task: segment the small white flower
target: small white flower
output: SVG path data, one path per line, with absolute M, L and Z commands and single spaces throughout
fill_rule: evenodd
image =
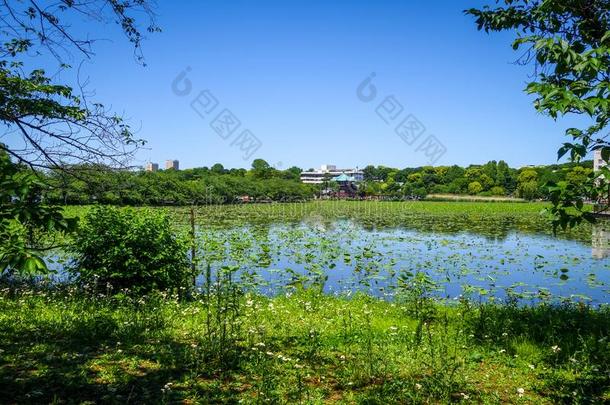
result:
M 506 352 L 506 350 L 504 349 L 502 349 L 498 352 L 501 354 Z
M 422 388 L 422 385 L 418 383 L 416 383 L 415 386 L 416 389 L 419 390 Z
M 551 347 L 552 351 L 555 353 L 557 353 L 561 351 L 561 348 L 559 346 L 555 345 Z
M 524 395 L 525 391 L 523 388 L 519 388 L 518 387 L 517 392 L 520 398 L 521 397 Z

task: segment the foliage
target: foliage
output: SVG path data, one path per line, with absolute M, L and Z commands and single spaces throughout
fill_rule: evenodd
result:
M 518 185 L 517 190 L 519 197 L 529 200 L 532 200 L 538 196 L 538 175 L 536 171 L 532 169 L 526 169 L 520 173 L 517 179 Z
M 492 160 L 483 165 L 471 165 L 467 167 L 450 166 L 407 168 L 401 170 L 382 166 L 367 166 L 364 170 L 365 182 L 360 188 L 362 195 L 383 195 L 395 197 L 402 197 L 424 196 L 428 194 L 469 194 L 485 196 L 521 196 L 525 193 L 528 199 L 541 197 L 550 198 L 550 191 L 541 186 L 550 181 L 558 182 L 565 181 L 580 185 L 587 180 L 592 170 L 592 161 L 532 167 L 527 167 L 519 169 L 510 168 L 504 161 L 497 162 Z
M 534 105 L 537 110 L 555 119 L 561 116 L 572 114 L 589 117 L 590 125 L 585 129 L 571 128 L 566 131 L 566 135 L 572 138 L 572 142 L 565 142 L 558 152 L 559 159 L 567 153 L 572 161 L 580 161 L 591 151 L 600 150 L 603 161 L 610 162 L 610 145 L 603 131 L 607 128 L 610 118 L 610 12 L 610 0 L 585 1 L 581 0 L 503 0 L 504 7 L 471 9 L 465 12 L 475 17 L 478 28 L 487 31 L 514 31 L 517 35 L 512 49 L 524 51 L 518 62 L 525 64 L 534 63 L 536 79 L 527 85 L 526 92 L 536 96 Z M 582 207 L 585 197 L 607 203 L 606 192 L 610 172 L 606 167 L 597 176 L 589 176 L 584 186 L 562 186 L 553 181 L 548 182 L 553 207 L 550 211 L 554 218 L 554 228 L 572 226 L 584 220 L 594 221 L 593 215 Z M 527 184 L 525 188 L 532 192 L 533 184 Z
M 121 117 L 112 113 L 101 104 L 87 99 L 88 92 L 76 77 L 78 90 L 60 80 L 72 68 L 64 62 L 73 59 L 73 52 L 88 59 L 93 55 L 91 35 L 80 33 L 71 26 L 78 18 L 89 22 L 116 22 L 134 46 L 137 59 L 142 62 L 141 46 L 142 34 L 133 14 L 148 15 L 151 20 L 147 28 L 148 32 L 158 32 L 147 0 L 128 2 L 112 0 L 100 0 L 83 2 L 67 1 L 44 4 L 36 0 L 28 2 L 1 2 L 0 7 L 0 26 L 3 36 L 0 46 L 0 122 L 6 130 L 3 135 L 12 143 L 0 143 L 0 222 L 0 271 L 34 274 L 49 271 L 40 253 L 52 246 L 42 244 L 39 239 L 44 232 L 69 232 L 74 229 L 75 220 L 63 218 L 61 209 L 47 205 L 44 192 L 48 191 L 43 174 L 36 171 L 42 168 L 56 168 L 63 174 L 72 167 L 67 163 L 83 162 L 122 165 L 143 142 L 135 138 Z M 57 62 L 57 71 L 50 76 L 40 66 L 53 67 L 53 61 Z M 9 157 L 20 166 L 14 166 Z
M 77 171 L 89 173 L 86 180 L 70 176 L 60 169 L 49 172 L 46 179 L 53 187 L 45 192 L 46 201 L 59 204 L 88 204 L 95 203 L 125 205 L 156 205 L 221 204 L 242 202 L 242 196 L 248 196 L 248 201 L 302 201 L 310 199 L 322 189 L 337 188 L 337 184 L 327 179 L 318 187 L 301 183 L 299 177 L 301 169 L 294 167 L 282 171 L 269 166 L 261 159 L 257 159 L 254 169 L 225 169 L 220 163 L 209 167 L 180 170 L 163 170 L 155 172 L 116 170 L 101 165 L 85 165 L 78 167 Z M 491 161 L 484 165 L 472 165 L 466 168 L 451 166 L 393 169 L 389 170 L 384 180 L 366 180 L 358 185 L 359 196 L 383 195 L 393 199 L 412 198 L 423 198 L 429 194 L 449 194 L 519 195 L 518 186 L 524 172 L 536 174 L 536 184 L 531 183 L 532 197 L 550 198 L 548 190 L 540 186 L 546 181 L 567 182 L 578 185 L 592 173 L 592 162 L 573 163 L 558 165 L 540 166 L 533 168 L 512 169 L 504 162 Z M 469 190 L 468 185 L 474 182 L 480 183 L 481 189 Z M 369 166 L 369 170 L 383 171 L 389 168 Z
M 235 333 L 237 339 L 222 346 L 209 345 L 208 322 L 214 322 L 223 308 L 215 304 L 216 296 L 197 295 L 191 302 L 158 295 L 131 298 L 83 296 L 72 287 L 57 291 L 29 288 L 0 290 L 0 397 L 19 403 L 83 402 L 132 403 L 336 403 L 537 403 L 606 403 L 610 397 L 610 348 L 606 339 L 610 331 L 608 308 L 596 309 L 573 305 L 512 306 L 508 304 L 476 304 L 464 300 L 453 305 L 430 302 L 424 324 L 415 314 L 415 304 L 387 301 L 360 295 L 349 298 L 306 293 L 270 298 L 258 295 L 239 296 L 239 317 L 226 325 L 228 333 Z M 221 366 L 209 360 L 221 356 L 225 350 L 235 354 L 234 361 Z
M 176 290 L 182 292 L 192 283 L 194 275 L 190 267 L 187 255 L 188 244 L 172 230 L 172 222 L 169 216 L 162 211 L 123 209 L 97 206 L 88 212 L 78 230 L 73 249 L 76 256 L 75 266 L 72 270 L 80 282 L 98 286 L 104 290 L 109 289 L 115 292 L 126 289 L 140 293 L 144 293 L 154 290 Z
M 219 163 L 210 168 L 201 168 L 182 170 L 168 170 L 153 172 L 136 172 L 112 169 L 104 166 L 91 166 L 78 168 L 79 172 L 85 171 L 89 173 L 86 180 L 65 176 L 63 171 L 54 171 L 48 174 L 48 181 L 55 187 L 45 195 L 49 201 L 59 204 L 84 204 L 95 203 L 125 205 L 173 205 L 239 203 L 243 196 L 248 196 L 249 200 L 299 201 L 310 199 L 314 193 L 314 189 L 309 185 L 302 184 L 299 179 L 295 179 L 293 171 L 285 172 L 270 168 L 265 169 L 265 175 L 255 170 L 248 171 L 236 169 L 226 170 Z
M 474 181 L 468 184 L 468 193 L 473 195 L 476 194 L 480 193 L 483 189 L 483 187 L 478 181 Z
M 493 186 L 490 191 L 490 195 L 495 196 L 504 196 L 506 193 L 505 189 L 501 186 Z
M 7 154 L 0 151 L 0 241 L 0 274 L 5 272 L 23 275 L 30 275 L 49 272 L 42 254 L 54 244 L 44 240 L 45 232 L 56 235 L 71 232 L 75 229 L 77 218 L 64 218 L 62 208 L 49 206 L 40 202 L 42 191 L 46 188 L 46 184 L 32 172 L 11 162 Z
M 41 68 L 26 69 L 41 64 L 37 56 L 50 56 L 56 60 L 63 75 L 71 68 L 63 61 L 74 58 L 72 52 L 89 59 L 93 54 L 92 46 L 95 41 L 71 28 L 75 20 L 117 23 L 133 45 L 139 61 L 143 61 L 141 51 L 142 34 L 134 15 L 147 15 L 150 19 L 147 32 L 155 32 L 159 30 L 154 21 L 154 15 L 147 1 L 123 2 L 112 0 L 98 0 L 90 2 L 65 1 L 50 5 L 42 5 L 33 0 L 27 3 L 19 2 L 4 2 L 0 7 L 3 17 L 1 27 L 5 37 L 0 46 L 0 87 L 2 94 L 0 105 L 0 122 L 8 127 L 9 132 L 22 141 L 20 145 L 2 145 L 2 149 L 6 151 L 20 162 L 25 162 L 31 167 L 58 167 L 68 162 L 77 162 L 123 164 L 124 158 L 129 157 L 142 141 L 134 138 L 128 126 L 121 117 L 108 111 L 102 104 L 89 101 L 84 87 L 77 92 L 69 85 L 57 82 L 58 74 L 50 76 Z

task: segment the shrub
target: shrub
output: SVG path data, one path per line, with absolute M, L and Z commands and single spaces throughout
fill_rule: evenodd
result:
M 446 194 L 451 193 L 449 186 L 442 184 L 437 184 L 433 185 L 431 192 L 433 194 Z
M 76 255 L 76 265 L 72 270 L 79 281 L 105 288 L 109 284 L 112 291 L 127 289 L 139 293 L 144 293 L 154 290 L 172 290 L 188 287 L 193 277 L 187 255 L 187 242 L 172 230 L 170 219 L 166 212 L 147 209 L 123 209 L 107 207 L 95 207 L 87 215 L 77 233 L 74 248 Z
M 499 186 L 493 186 L 490 191 L 492 196 L 502 196 L 506 195 L 506 192 L 504 188 Z
M 474 181 L 468 184 L 468 193 L 472 195 L 475 195 L 483 191 L 483 187 L 482 186 L 479 182 L 475 181 Z

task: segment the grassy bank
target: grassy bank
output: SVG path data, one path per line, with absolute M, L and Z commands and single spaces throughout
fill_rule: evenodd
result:
M 445 403 L 449 401 L 483 403 L 599 403 L 610 400 L 610 314 L 607 309 L 593 310 L 584 306 L 534 307 L 475 305 L 465 302 L 444 305 L 416 297 L 390 303 L 363 296 L 340 298 L 303 292 L 287 297 L 268 298 L 244 295 L 230 289 L 184 301 L 160 295 L 131 299 L 123 295 L 112 298 L 69 291 L 15 290 L 4 289 L 0 294 L 0 398 L 6 403 L 78 403 L 88 401 L 118 403 L 212 403 L 216 402 L 273 403 Z

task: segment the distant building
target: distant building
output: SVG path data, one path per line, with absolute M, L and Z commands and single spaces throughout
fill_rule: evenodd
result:
M 177 160 L 167 160 L 165 164 L 165 168 L 166 170 L 169 169 L 179 170 L 179 161 Z
M 146 166 L 145 170 L 149 172 L 154 172 L 158 171 L 159 167 L 159 166 L 157 163 L 149 162 L 146 165 Z
M 605 230 L 602 225 L 594 225 L 592 229 L 592 257 L 596 259 L 602 259 L 610 257 L 610 231 Z
M 604 175 L 602 175 L 596 178 L 596 185 L 598 186 L 607 185 L 607 193 L 603 193 L 598 200 L 598 204 L 595 208 L 595 211 L 602 212 L 606 215 L 610 215 L 609 205 L 610 203 L 610 182 L 606 179 Z M 598 172 L 604 167 L 608 166 L 608 162 L 604 161 L 602 157 L 601 150 L 595 150 L 594 153 L 593 162 L 594 172 Z
M 608 165 L 608 163 L 603 160 L 600 149 L 594 151 L 594 157 L 593 162 L 594 170 L 595 172 L 599 171 L 602 167 L 604 167 Z
M 329 181 L 343 175 L 350 178 L 353 182 L 361 182 L 364 178 L 364 172 L 358 169 L 339 169 L 334 165 L 330 165 L 326 164 L 321 166 L 320 170 L 314 170 L 303 172 L 301 173 L 300 178 L 303 183 L 310 184 L 321 184 L 325 181 Z

